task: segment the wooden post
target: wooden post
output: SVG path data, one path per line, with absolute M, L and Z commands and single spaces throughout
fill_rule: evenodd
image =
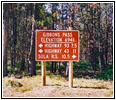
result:
M 45 61 L 41 61 L 41 65 L 42 77 L 42 86 L 45 86 L 46 84 L 46 62 Z
M 69 87 L 73 88 L 73 61 L 69 61 Z

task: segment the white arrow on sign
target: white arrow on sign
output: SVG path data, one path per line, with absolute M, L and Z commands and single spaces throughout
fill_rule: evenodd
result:
M 41 49 L 37 51 L 41 52 L 39 53 L 42 53 L 44 51 Z
M 44 46 L 41 44 L 38 45 L 40 48 Z
M 72 57 L 73 59 L 76 58 L 76 55 L 73 54 Z

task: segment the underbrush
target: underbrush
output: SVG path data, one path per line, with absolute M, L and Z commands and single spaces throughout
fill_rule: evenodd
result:
M 113 80 L 113 67 L 112 63 L 108 63 L 108 67 L 104 68 L 100 73 L 99 69 L 97 70 L 93 70 L 91 66 L 91 63 L 86 61 L 78 61 L 80 62 L 75 62 L 73 63 L 73 67 L 74 77 L 79 78 L 92 78 L 92 79 L 94 78 L 102 80 Z M 10 66 L 10 62 L 8 59 L 8 68 L 9 76 L 13 74 L 14 75 L 18 78 L 19 78 L 23 77 L 26 76 L 30 75 L 28 73 L 28 69 L 27 65 L 28 66 L 27 62 L 25 62 L 25 70 L 21 71 L 20 72 L 20 68 L 21 62 L 20 61 L 15 64 L 15 68 L 11 68 Z M 65 74 L 66 67 L 65 66 L 66 63 L 62 63 L 60 67 L 61 71 L 61 74 L 60 72 L 59 74 L 57 69 L 56 73 L 51 73 L 49 74 L 54 74 L 54 75 L 58 74 L 62 76 L 63 77 L 67 76 Z M 41 75 L 41 62 L 37 62 L 36 65 L 36 69 L 37 75 Z M 50 72 L 51 65 L 50 62 L 46 62 L 46 70 Z M 57 61 L 56 67 L 58 67 L 58 63 Z M 52 75 L 51 76 L 52 78 Z

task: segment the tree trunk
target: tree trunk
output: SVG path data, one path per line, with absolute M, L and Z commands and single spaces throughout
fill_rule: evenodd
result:
M 53 73 L 53 62 L 51 62 L 51 67 L 50 72 Z
M 8 26 L 9 22 L 8 17 L 8 6 L 6 7 L 5 8 L 4 13 L 5 11 L 3 18 L 4 19 L 3 22 L 3 32 L 4 30 L 3 34 L 4 32 L 3 41 L 3 76 L 7 76 L 8 73 L 7 68 L 7 44 L 8 30 Z
M 101 12 L 100 8 L 100 4 L 99 3 L 98 10 L 98 40 L 99 48 L 98 46 L 99 53 L 98 57 L 100 72 L 103 68 L 103 62 L 104 64 L 103 60 L 102 47 L 101 45 L 102 41 L 102 36 L 100 28 L 101 28 L 100 23 Z
M 57 62 L 54 62 L 54 73 L 56 73 L 56 68 Z
M 69 72 L 69 62 L 66 62 L 66 74 L 65 74 L 68 78 Z
M 105 47 L 105 59 L 106 57 L 105 62 L 105 67 L 107 67 L 108 61 L 108 30 L 109 32 L 108 28 L 108 24 L 107 19 L 108 21 L 107 15 L 107 11 L 105 12 L 106 14 L 106 34 Z M 107 9 L 107 5 L 106 3 L 106 7 Z
M 23 32 L 22 37 L 22 41 L 21 42 L 22 48 L 21 49 L 22 53 L 21 56 L 22 54 L 21 60 L 21 64 L 20 71 L 24 70 L 25 64 L 25 55 L 24 57 L 25 53 L 25 49 L 26 43 L 24 43 L 26 40 L 27 39 L 23 37 L 26 37 L 26 28 L 27 24 L 26 19 L 27 15 L 26 14 L 26 9 L 23 13 L 24 20 L 23 25 L 22 34 Z M 26 7 L 26 4 L 23 5 Z
M 56 66 L 55 62 L 51 62 L 51 73 L 56 72 Z M 54 19 L 56 18 L 52 17 L 53 22 L 52 26 L 52 30 L 55 30 L 55 20 Z M 55 10 L 54 7 L 55 9 L 55 4 L 52 4 L 52 15 L 55 11 Z M 54 66 L 54 64 L 55 64 L 55 65 Z
M 35 75 L 36 75 L 36 68 L 35 55 L 35 11 L 34 13 L 35 9 L 35 4 L 31 4 L 32 10 L 31 8 L 32 12 L 32 19 L 33 17 L 34 21 L 32 21 L 32 26 L 31 39 L 30 49 L 28 61 L 29 65 L 29 74 L 30 76 Z
M 11 4 L 12 14 L 13 18 L 12 19 L 11 34 L 11 51 L 10 49 L 11 57 L 11 68 L 14 68 L 15 66 L 15 60 L 16 56 L 15 58 L 16 54 L 16 48 L 17 34 L 17 29 L 16 31 L 17 25 L 17 21 L 15 7 L 17 6 L 15 4 Z
M 61 62 L 59 62 L 58 67 L 58 71 L 61 75 L 61 70 L 60 66 Z
M 20 71 L 24 70 L 25 63 L 25 59 L 24 54 L 22 54 L 21 65 Z

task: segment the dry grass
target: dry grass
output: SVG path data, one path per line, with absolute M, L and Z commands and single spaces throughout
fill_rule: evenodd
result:
M 41 80 L 41 76 L 39 75 L 31 77 L 23 77 L 22 79 L 18 79 L 12 76 L 13 77 L 7 77 L 3 78 L 3 96 L 6 97 L 112 97 L 113 95 L 113 82 L 111 81 L 107 81 L 92 79 L 74 78 L 74 88 L 69 88 L 68 85 L 68 79 L 65 78 L 58 75 L 47 75 L 46 79 L 47 83 L 47 85 L 46 86 L 42 86 Z M 10 82 L 12 81 L 17 83 L 21 83 L 23 85 L 21 86 L 11 87 L 13 86 L 7 83 L 10 81 Z

